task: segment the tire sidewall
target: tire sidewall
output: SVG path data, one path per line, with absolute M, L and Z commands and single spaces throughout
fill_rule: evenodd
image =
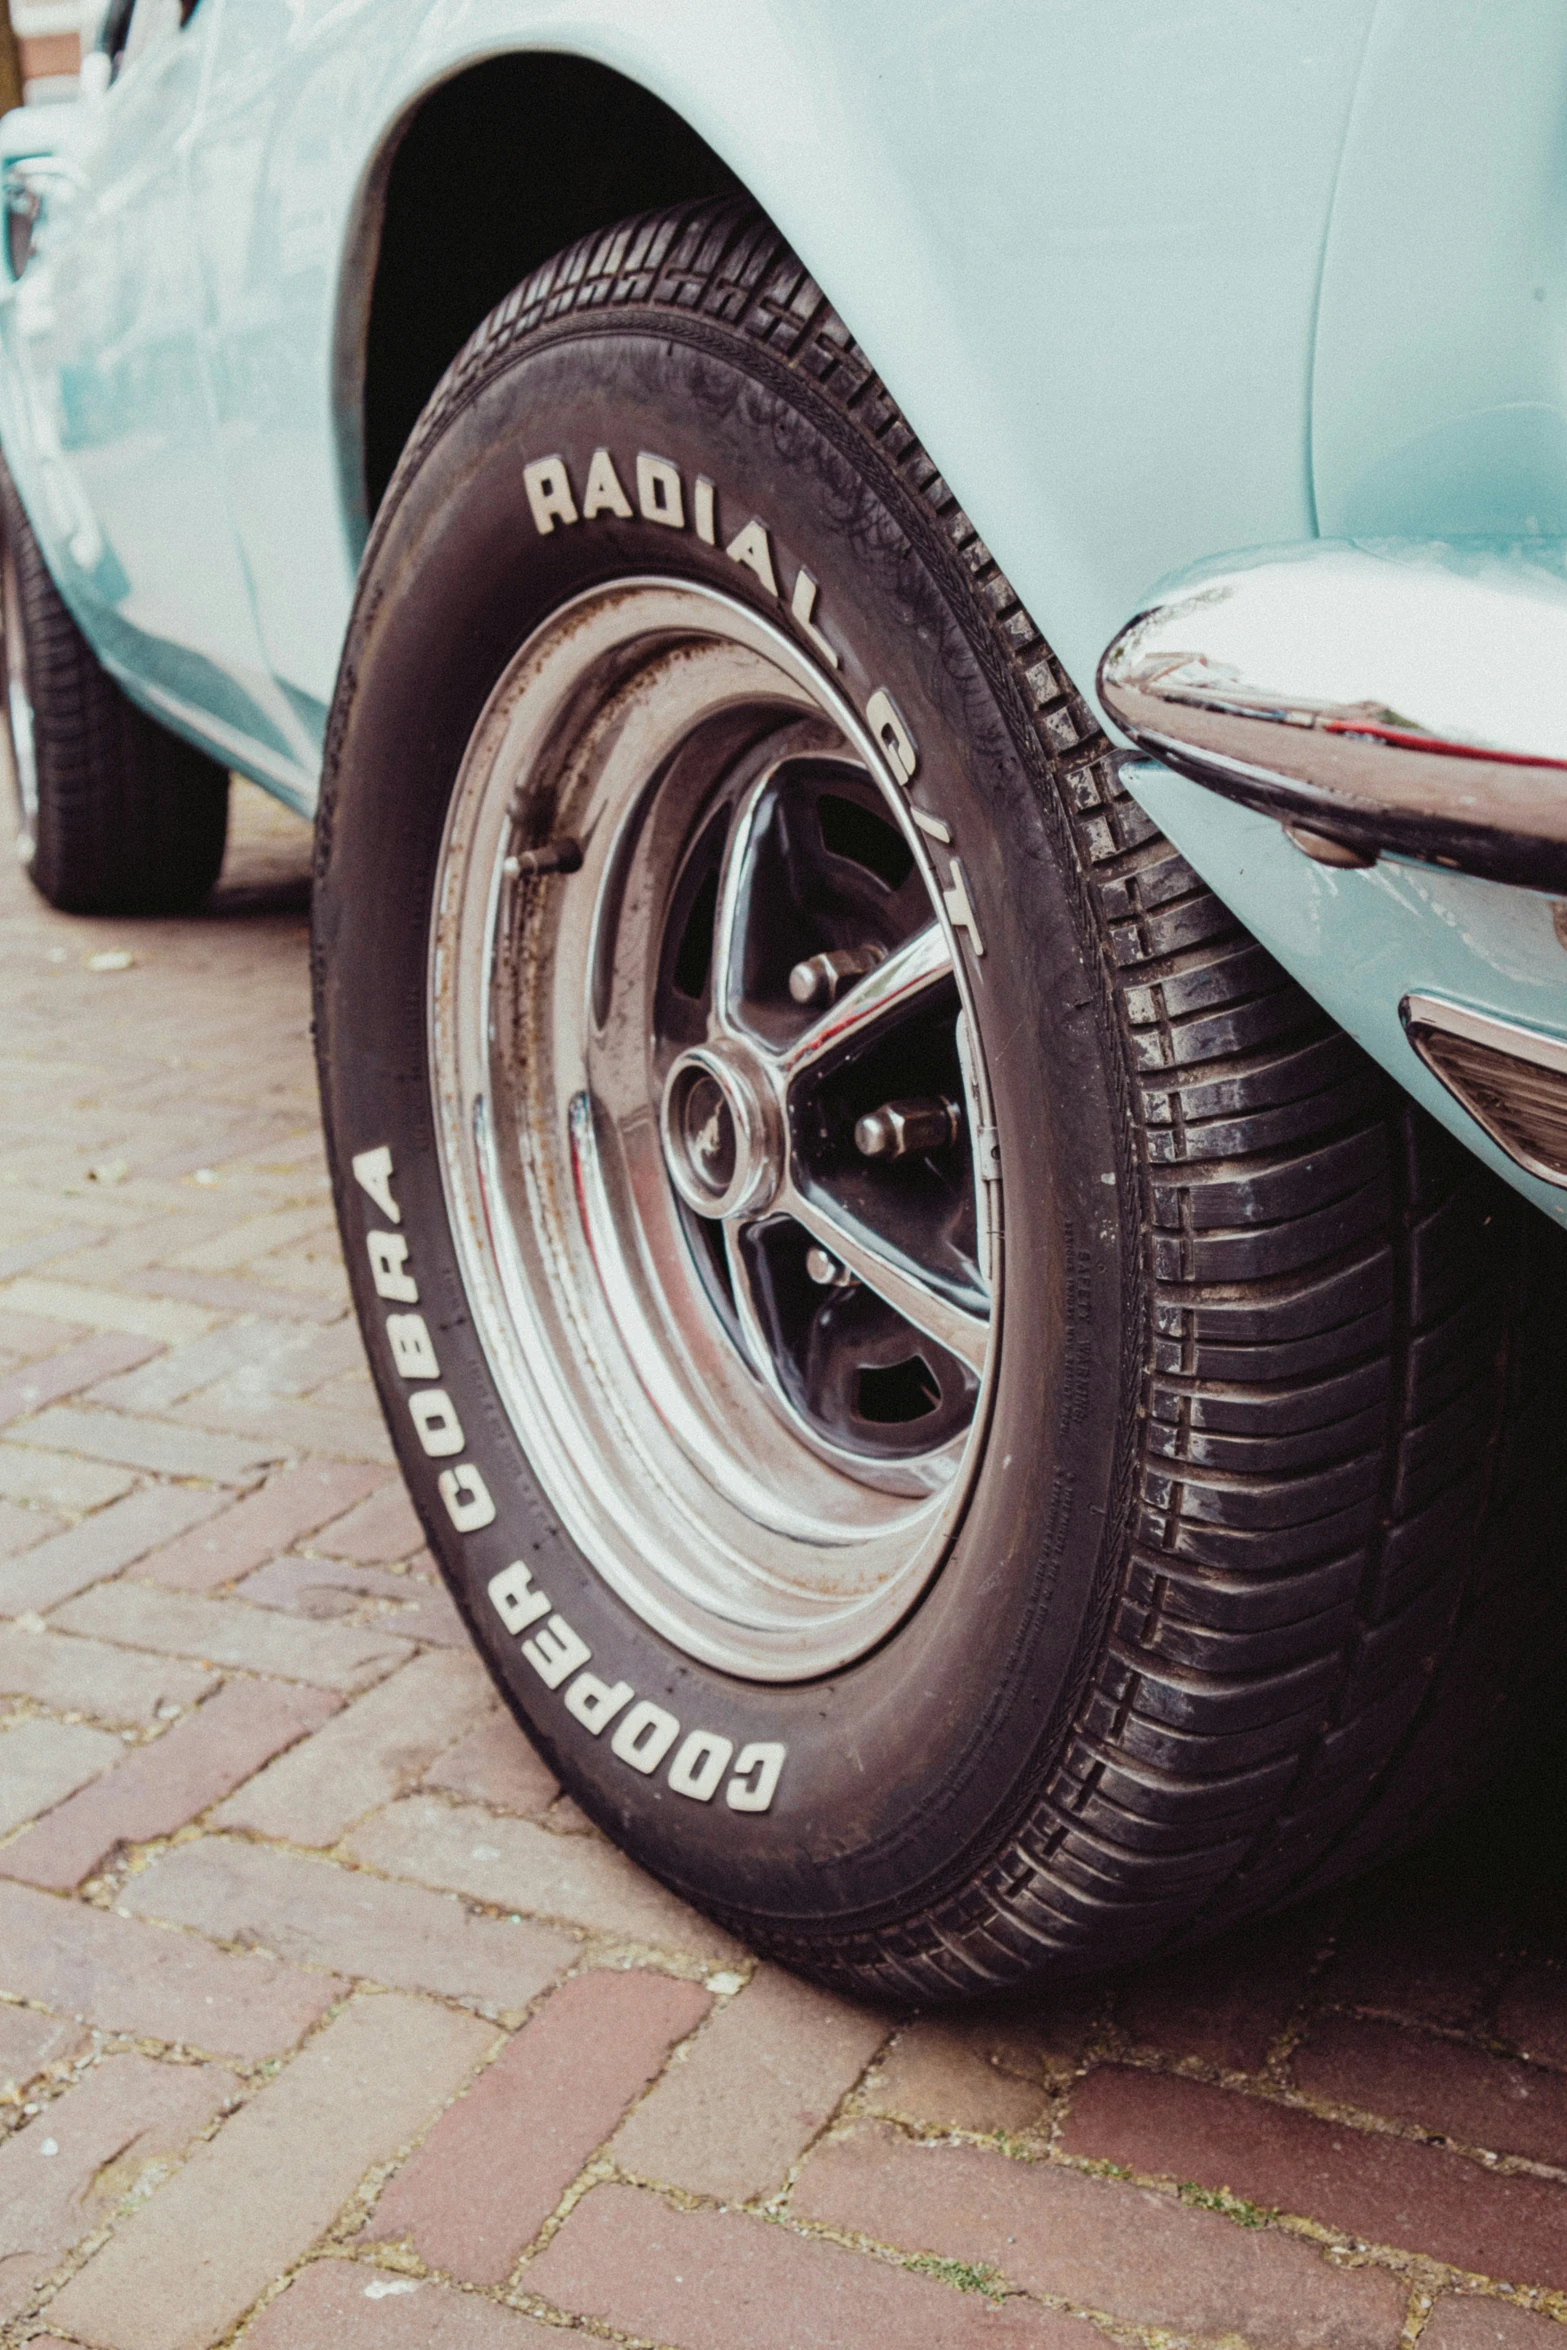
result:
M 544 330 L 463 393 L 394 481 L 366 559 L 334 708 L 319 833 L 314 946 L 323 1101 L 351 1281 L 396 1449 L 439 1560 L 496 1682 L 573 1795 L 622 1845 L 679 1891 L 763 1941 L 858 1932 L 921 1909 L 1008 1839 L 1045 1781 L 1101 1647 L 1125 1549 L 1141 1339 L 1129 1128 L 1115 1014 L 1065 817 L 950 545 L 864 434 L 798 380 L 722 331 L 658 320 Z M 559 1526 L 501 1405 L 463 1293 L 442 1184 L 428 1065 L 426 979 L 432 899 L 447 809 L 468 739 L 500 675 L 535 628 L 572 595 L 622 577 L 662 575 L 714 584 L 781 625 L 802 564 L 819 584 L 815 618 L 842 656 L 834 681 L 862 713 L 877 688 L 889 692 L 921 750 L 915 798 L 952 828 L 985 952 L 967 965 L 1001 1141 L 1006 1275 L 1000 1364 L 980 1468 L 949 1556 L 919 1606 L 874 1653 L 823 1680 L 791 1685 L 745 1683 L 684 1657 L 607 1587 Z M 533 1673 L 487 1597 L 489 1579 L 517 1559 L 592 1651 L 593 1672 L 732 1742 L 783 1741 L 788 1761 L 766 1814 L 684 1799 L 619 1762 Z M 351 1156 L 384 1144 L 391 1150 L 401 1232 L 471 1457 L 499 1505 L 493 1524 L 456 1534 L 411 1424 L 370 1271 L 365 1234 L 386 1220 L 348 1171 Z M 687 487 L 684 528 L 604 514 L 541 534 L 528 507 L 524 463 L 560 453 L 579 498 L 595 448 L 608 448 L 632 500 L 639 451 L 673 462 Z M 750 517 L 766 524 L 780 597 L 723 550 Z M 717 484 L 717 543 L 705 547 L 691 530 L 691 486 L 700 474 Z

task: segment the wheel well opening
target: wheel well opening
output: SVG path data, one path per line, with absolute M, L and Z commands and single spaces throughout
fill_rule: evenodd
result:
M 362 439 L 365 509 L 373 516 L 415 421 L 446 367 L 481 320 L 526 274 L 576 238 L 644 209 L 734 191 L 740 184 L 713 151 L 674 111 L 643 87 L 595 61 L 561 54 L 512 54 L 477 64 L 431 92 L 403 132 L 387 177 L 365 334 Z

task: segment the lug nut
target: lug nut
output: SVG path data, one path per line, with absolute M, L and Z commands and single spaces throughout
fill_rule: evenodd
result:
M 856 1276 L 818 1244 L 808 1250 L 805 1261 L 807 1274 L 814 1283 L 820 1286 L 850 1287 L 854 1284 Z
M 831 1006 L 845 984 L 863 976 L 885 959 L 885 949 L 871 944 L 863 948 L 826 951 L 797 962 L 789 974 L 789 991 L 794 1003 L 803 1006 Z
M 870 1158 L 895 1159 L 912 1152 L 945 1148 L 957 1139 L 960 1120 L 959 1106 L 947 1099 L 918 1098 L 891 1101 L 857 1120 L 854 1140 L 861 1154 Z

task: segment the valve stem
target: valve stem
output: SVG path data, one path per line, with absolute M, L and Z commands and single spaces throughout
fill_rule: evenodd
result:
M 860 948 L 826 951 L 801 960 L 792 969 L 789 976 L 789 992 L 794 1002 L 802 1007 L 832 1005 L 845 984 L 865 975 L 885 959 L 885 949 L 874 944 Z
M 519 851 L 507 856 L 503 861 L 502 872 L 509 879 L 549 874 L 570 874 L 580 869 L 583 861 L 582 846 L 573 838 L 562 836 L 538 847 Z
M 869 1158 L 897 1159 L 908 1153 L 949 1147 L 956 1139 L 961 1125 L 958 1104 L 944 1097 L 893 1100 L 859 1118 L 853 1134 L 859 1153 Z

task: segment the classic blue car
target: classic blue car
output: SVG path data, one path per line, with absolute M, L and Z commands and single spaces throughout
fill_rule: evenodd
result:
M 1124 1962 L 1298 1897 L 1408 1839 L 1512 1754 L 1560 1673 L 1562 1233 L 1567 1164 L 1567 285 L 1560 133 L 1567 21 L 1543 0 L 1033 0 L 133 0 L 113 0 L 78 102 L 7 117 L 0 411 L 9 736 L 32 877 L 57 907 L 161 912 L 199 903 L 220 866 L 231 768 L 317 815 L 314 957 L 323 1110 L 359 1317 L 408 1484 L 488 1668 L 566 1786 L 637 1859 L 762 1948 L 831 1983 L 927 1997 Z

